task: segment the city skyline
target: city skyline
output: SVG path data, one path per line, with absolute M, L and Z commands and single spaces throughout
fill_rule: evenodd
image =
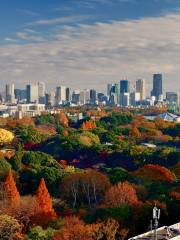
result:
M 1 86 L 13 79 L 18 88 L 27 82 L 35 81 L 38 82 L 44 82 L 49 85 L 50 91 L 57 85 L 65 85 L 75 89 L 80 87 L 85 88 L 95 88 L 99 91 L 105 92 L 107 83 L 112 82 L 117 82 L 125 75 L 130 82 L 140 78 L 146 79 L 146 85 L 147 91 L 151 91 L 152 74 L 155 72 L 162 72 L 164 77 L 164 91 L 175 91 L 180 92 L 179 82 L 180 72 L 180 66 L 179 62 L 180 52 L 180 38 L 178 30 L 180 22 L 180 2 L 177 0 L 172 1 L 166 0 L 151 0 L 147 1 L 137 0 L 75 0 L 61 1 L 54 0 L 37 1 L 31 0 L 26 2 L 15 0 L 9 0 L 0 4 L 0 23 L 2 31 L 0 37 L 0 76 Z
M 138 78 L 133 80 L 129 80 L 129 79 L 125 77 L 120 79 L 116 81 L 110 81 L 104 86 L 101 85 L 101 89 L 98 90 L 95 86 L 91 85 L 90 87 L 75 86 L 77 87 L 73 88 L 69 86 L 59 83 L 52 88 L 50 90 L 49 86 L 49 82 L 47 85 L 44 81 L 31 81 L 23 83 L 19 88 L 19 86 L 16 82 L 11 80 L 6 82 L 5 85 L 1 85 L 0 93 L 4 93 L 6 90 L 6 85 L 8 85 L 12 82 L 15 86 L 15 89 L 19 89 L 23 90 L 29 85 L 40 85 L 40 91 L 45 93 L 49 93 L 53 91 L 55 92 L 57 87 L 67 87 L 73 91 L 76 90 L 96 89 L 97 92 L 101 92 L 105 94 L 109 95 L 112 86 L 119 85 L 119 90 L 117 91 L 121 92 L 121 82 L 127 82 L 128 84 L 127 88 L 128 88 L 130 92 L 136 91 L 137 92 L 141 92 L 141 97 L 140 95 L 141 100 L 146 98 L 144 97 L 159 96 L 155 94 L 153 94 L 154 89 L 157 85 L 155 81 L 155 80 L 158 75 L 158 79 L 160 76 L 161 81 L 161 85 L 157 87 L 159 91 L 160 89 L 159 95 L 165 95 L 168 92 L 175 92 L 179 94 L 178 90 L 173 91 L 167 88 L 164 83 L 164 75 L 161 73 L 153 73 L 151 77 L 151 81 L 148 88 L 147 87 L 147 80 L 143 78 Z M 42 95 L 42 94 L 43 93 L 39 94 Z

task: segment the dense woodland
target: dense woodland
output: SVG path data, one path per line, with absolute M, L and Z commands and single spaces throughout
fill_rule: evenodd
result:
M 163 121 L 158 117 L 153 121 L 146 120 L 142 112 L 123 111 L 115 109 L 83 109 L 85 118 L 76 122 L 67 117 L 66 112 L 76 113 L 82 109 L 65 109 L 54 115 L 46 114 L 34 118 L 12 119 L 0 119 L 0 239 L 7 240 L 17 240 L 21 239 L 32 240 L 114 240 L 123 240 L 141 233 L 145 232 L 149 229 L 152 216 L 152 209 L 155 204 L 161 209 L 160 225 L 170 225 L 179 221 L 180 211 L 180 124 Z M 153 148 L 142 144 L 148 142 L 157 146 Z

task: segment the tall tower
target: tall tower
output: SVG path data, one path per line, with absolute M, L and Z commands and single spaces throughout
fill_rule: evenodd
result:
M 153 77 L 153 88 L 151 93 L 152 94 L 150 95 L 155 97 L 157 101 L 162 99 L 163 92 L 162 87 L 162 74 L 161 74 L 157 73 L 159 74 L 154 74 Z
M 121 80 L 120 83 L 120 94 L 125 93 L 129 93 L 130 91 L 130 84 L 128 80 Z
M 8 84 L 6 84 L 6 102 L 10 103 L 14 103 L 15 101 L 14 87 L 14 83 L 12 81 Z
M 120 105 L 124 107 L 129 106 L 130 102 L 130 82 L 127 80 L 121 80 L 120 83 Z
M 27 103 L 38 103 L 39 101 L 39 96 L 38 85 L 36 84 L 30 84 L 26 86 L 27 96 Z
M 62 104 L 65 100 L 66 102 L 66 87 L 64 86 L 59 86 L 57 87 L 56 88 L 56 96 L 55 97 L 56 101 L 56 105 Z
M 143 79 L 138 79 L 136 82 L 136 93 L 139 93 L 140 95 L 140 99 L 141 101 L 145 99 L 146 97 L 145 82 L 145 80 Z

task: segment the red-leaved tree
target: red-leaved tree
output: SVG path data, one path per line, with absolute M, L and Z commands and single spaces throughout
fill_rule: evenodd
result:
M 56 218 L 56 214 L 53 208 L 52 204 L 52 200 L 45 183 L 44 179 L 41 179 L 38 189 L 36 193 L 35 198 L 37 206 L 37 212 L 33 218 L 33 220 L 32 221 L 41 225 L 45 225 L 47 222 Z
M 109 207 L 116 207 L 122 204 L 134 205 L 138 204 L 138 199 L 136 193 L 136 192 L 133 186 L 127 182 L 122 182 L 124 183 L 118 183 L 117 185 L 113 186 L 106 192 L 105 201 L 105 205 Z
M 12 172 L 13 171 L 9 171 L 9 172 L 5 180 L 4 187 L 5 195 L 10 205 L 11 204 L 17 206 L 20 202 L 20 195 L 17 189 L 16 184 L 13 177 Z

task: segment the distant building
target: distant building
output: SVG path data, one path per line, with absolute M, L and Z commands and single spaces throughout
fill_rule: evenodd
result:
M 71 101 L 71 89 L 70 88 L 66 88 L 66 101 L 69 102 Z
M 78 105 L 80 104 L 80 91 L 78 90 L 74 90 L 72 93 L 72 103 Z
M 6 98 L 5 98 L 7 103 L 15 103 L 15 99 L 14 88 L 14 83 L 12 82 L 8 83 L 10 84 L 6 84 Z
M 38 103 L 39 101 L 39 96 L 38 85 L 36 84 L 30 84 L 26 86 L 27 98 L 27 103 Z
M 95 104 L 97 99 L 97 95 L 96 90 L 92 89 L 90 91 L 90 104 L 94 105 Z
M 43 82 L 38 82 L 38 89 L 39 103 L 40 103 L 44 104 L 45 102 L 45 83 Z
M 108 85 L 107 83 L 107 96 L 111 96 L 111 92 L 114 85 L 114 84 L 109 83 Z
M 56 88 L 55 102 L 57 106 L 58 105 L 63 104 L 64 101 L 65 103 L 66 99 L 66 87 L 64 86 L 59 86 L 57 87 Z
M 23 89 L 24 90 L 20 89 L 16 89 L 14 90 L 15 98 L 17 101 L 18 102 L 22 101 L 26 101 L 27 99 L 27 91 Z
M 87 89 L 83 90 L 81 90 L 80 93 L 80 105 L 84 105 L 90 103 L 90 91 Z
M 153 77 L 153 88 L 151 94 L 151 96 L 154 96 L 156 100 L 156 101 L 160 101 L 163 100 L 163 96 L 162 81 L 162 74 L 157 73 L 159 74 L 154 74 Z
M 120 106 L 121 106 L 125 107 L 130 105 L 130 82 L 127 80 L 121 80 L 120 83 Z
M 29 104 L 18 104 L 17 107 L 16 117 L 20 119 L 24 117 L 33 117 L 37 115 L 41 115 L 41 113 L 45 111 L 45 104 L 35 104 L 31 103 Z
M 166 100 L 168 103 L 177 104 L 178 104 L 178 94 L 175 92 L 166 92 Z
M 145 80 L 143 79 L 138 79 L 136 82 L 136 92 L 140 94 L 140 101 L 145 100 L 146 96 L 145 87 Z
M 55 104 L 55 92 L 53 91 L 49 92 L 51 93 L 46 93 L 45 96 L 45 105 L 49 106 L 50 107 L 54 106 Z
M 130 95 L 130 105 L 133 106 L 137 106 L 139 104 L 141 97 L 141 96 L 140 92 L 132 92 Z

